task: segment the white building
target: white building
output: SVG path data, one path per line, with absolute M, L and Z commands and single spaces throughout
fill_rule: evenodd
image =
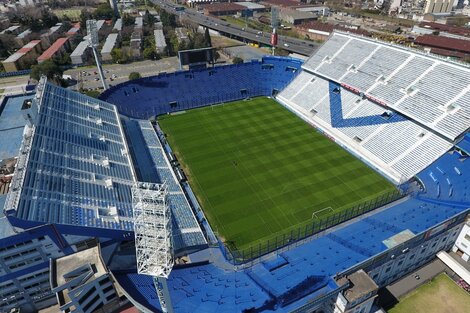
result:
M 452 251 L 461 256 L 463 260 L 467 261 L 467 263 L 470 259 L 470 219 L 463 227 L 452 249 Z
M 120 34 L 114 33 L 110 33 L 105 42 L 101 51 L 102 62 L 103 61 L 105 62 L 113 60 L 112 59 L 111 52 L 112 50 L 116 45 L 119 35 Z
M 88 60 L 90 53 L 91 49 L 89 49 L 89 44 L 87 40 L 85 40 L 79 43 L 79 44 L 71 54 L 70 56 L 72 64 L 74 65 L 78 65 L 85 64 Z
M 157 52 L 160 53 L 164 52 L 164 51 L 167 46 L 165 39 L 164 34 L 162 29 L 155 29 L 154 32 L 155 41 Z
M 425 14 L 430 13 L 449 13 L 452 9 L 453 4 L 453 0 L 427 0 L 426 3 L 424 12 Z

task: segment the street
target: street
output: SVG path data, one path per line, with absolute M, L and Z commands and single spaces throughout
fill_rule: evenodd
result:
M 239 38 L 243 38 L 253 42 L 257 42 L 270 45 L 271 34 L 263 32 L 247 27 L 241 27 L 223 20 L 202 14 L 193 9 L 185 7 L 185 10 L 181 11 L 176 11 L 175 8 L 181 6 L 167 0 L 151 0 L 151 1 L 167 11 L 181 17 L 186 16 L 191 20 L 201 25 L 220 32 L 223 34 L 231 35 Z M 319 43 L 285 36 L 278 36 L 278 43 L 277 47 L 293 52 L 307 56 L 311 55 L 320 45 Z
M 156 75 L 162 72 L 173 72 L 179 69 L 179 63 L 177 57 L 170 57 L 155 61 L 149 60 L 134 62 L 127 64 L 103 64 L 104 75 L 107 81 L 109 86 L 116 85 L 128 81 L 129 74 L 132 72 L 136 72 L 140 73 L 142 77 L 147 77 Z M 102 86 L 97 70 L 96 66 L 91 66 L 87 67 L 79 67 L 65 71 L 63 75 L 69 75 L 78 82 L 78 83 L 71 88 L 77 90 L 81 87 L 84 89 L 96 89 Z

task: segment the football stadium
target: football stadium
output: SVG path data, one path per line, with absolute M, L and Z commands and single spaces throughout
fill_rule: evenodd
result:
M 112 86 L 96 99 L 54 85 L 43 78 L 31 93 L 3 98 L 0 108 L 0 207 L 0 300 L 0 312 L 18 308 L 27 313 L 58 304 L 62 310 L 93 311 L 110 307 L 117 298 L 125 298 L 142 312 L 376 312 L 378 290 L 434 259 L 437 253 L 452 248 L 470 210 L 470 133 L 470 66 L 430 54 L 357 35 L 336 31 L 306 62 L 292 58 L 268 56 L 245 63 L 160 74 Z

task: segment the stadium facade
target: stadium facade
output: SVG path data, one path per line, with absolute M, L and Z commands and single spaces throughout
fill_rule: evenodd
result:
M 420 52 L 336 31 L 315 54 L 305 62 L 288 58 L 266 57 L 259 61 L 195 71 L 176 72 L 128 82 L 111 88 L 98 100 L 55 86 L 42 79 L 33 94 L 24 98 L 19 111 L 25 118 L 25 124 L 14 127 L 22 130 L 22 137 L 15 156 L 9 155 L 15 164 L 13 174 L 2 176 L 11 179 L 6 195 L 0 198 L 4 205 L 0 228 L 0 312 L 16 308 L 32 312 L 58 302 L 51 290 L 49 261 L 84 250 L 98 241 L 102 260 L 110 271 L 111 277 L 136 307 L 147 312 L 161 311 L 153 277 L 136 273 L 131 188 L 138 182 L 165 183 L 168 189 L 176 263 L 168 279 L 168 285 L 175 312 L 330 312 L 369 311 L 376 296 L 376 291 L 434 258 L 436 253 L 452 247 L 469 211 L 470 139 L 466 133 L 470 127 L 470 68 Z M 185 183 L 171 150 L 157 124 L 147 121 L 158 115 L 256 96 L 270 96 L 393 182 L 412 191 L 403 199 L 326 230 L 307 239 L 243 264 L 234 265 L 224 258 L 215 236 L 189 185 Z M 0 104 L 0 133 L 12 128 L 2 123 L 2 114 L 9 111 L 9 98 Z

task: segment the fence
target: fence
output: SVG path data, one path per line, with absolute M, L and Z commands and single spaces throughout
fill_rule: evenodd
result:
M 302 240 L 319 233 L 329 228 L 337 225 L 383 206 L 404 197 L 407 194 L 397 189 L 369 201 L 364 202 L 352 207 L 349 209 L 345 209 L 340 212 L 330 215 L 324 218 L 312 220 L 293 229 L 289 232 L 280 234 L 262 243 L 256 244 L 242 250 L 238 249 L 230 243 L 223 243 L 219 242 L 222 251 L 227 260 L 236 265 L 243 264 Z
M 26 75 L 31 73 L 31 70 L 29 69 L 27 70 L 23 70 L 12 72 L 4 72 L 0 73 L 0 78 L 10 77 L 17 76 Z

